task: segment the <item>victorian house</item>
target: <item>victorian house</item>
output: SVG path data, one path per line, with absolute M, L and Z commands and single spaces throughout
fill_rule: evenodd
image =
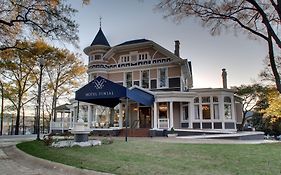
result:
M 226 72 L 223 68 L 222 77 L 224 86 L 221 88 L 211 88 L 193 89 L 192 65 L 189 60 L 180 57 L 180 42 L 176 40 L 174 44 L 175 48 L 174 53 L 164 48 L 155 42 L 147 39 L 140 39 L 128 41 L 114 46 L 110 46 L 101 28 L 90 45 L 84 49 L 84 53 L 88 56 L 88 81 L 96 83 L 95 88 L 103 85 L 100 80 L 106 80 L 126 88 L 129 91 L 136 91 L 141 92 L 134 94 L 134 98 L 120 98 L 117 102 L 110 106 L 110 100 L 103 102 L 102 98 L 98 104 L 82 102 L 78 105 L 77 101 L 72 100 L 71 116 L 63 123 L 68 123 L 65 129 L 72 128 L 78 117 L 82 117 L 89 127 L 94 130 L 111 129 L 121 130 L 125 125 L 125 116 L 127 113 L 128 121 L 127 126 L 134 129 L 143 128 L 150 130 L 159 131 L 173 128 L 177 131 L 236 131 L 236 127 L 241 121 L 241 105 L 236 101 L 233 90 L 227 88 Z M 142 102 L 142 98 L 150 98 L 150 103 Z M 53 131 L 59 125 L 53 122 Z M 91 95 L 97 95 L 94 91 Z M 103 93 L 114 93 L 112 91 Z

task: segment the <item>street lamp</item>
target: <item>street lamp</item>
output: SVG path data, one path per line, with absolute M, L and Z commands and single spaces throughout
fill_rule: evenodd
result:
M 40 140 L 40 116 L 41 100 L 41 93 L 42 77 L 43 67 L 45 62 L 44 58 L 39 58 L 38 63 L 39 61 L 40 71 L 39 79 L 38 92 L 38 96 L 37 103 L 38 101 L 37 117 L 37 136 L 36 140 Z

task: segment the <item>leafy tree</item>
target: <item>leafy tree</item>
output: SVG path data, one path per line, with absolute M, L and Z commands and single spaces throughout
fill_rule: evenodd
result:
M 241 127 L 237 129 L 241 130 L 245 123 L 246 118 L 246 114 L 250 111 L 253 111 L 260 103 L 265 97 L 264 95 L 265 93 L 266 88 L 265 88 L 258 84 L 254 84 L 252 85 L 242 85 L 238 87 L 234 87 L 232 88 L 236 90 L 235 94 L 239 96 L 241 98 L 243 110 L 242 123 Z
M 280 94 L 275 90 L 277 89 L 272 88 L 270 89 L 269 89 L 267 93 L 268 107 L 265 109 L 261 111 L 264 112 L 264 116 L 275 116 L 277 118 L 281 118 L 281 94 Z M 272 122 L 274 122 L 273 120 Z
M 0 36 L 1 34 L 0 43 L 0 50 L 5 50 L 11 48 L 18 48 L 18 44 L 17 40 L 20 40 L 27 37 L 31 39 L 39 37 L 47 37 L 52 40 L 56 40 L 65 41 L 73 44 L 77 46 L 78 37 L 77 34 L 78 30 L 78 26 L 72 18 L 78 10 L 73 9 L 65 0 L 23 0 L 19 1 L 11 0 L 0 0 Z M 90 0 L 83 0 L 83 4 L 88 4 Z
M 79 87 L 82 82 L 85 82 L 85 78 L 86 69 L 85 65 L 81 62 L 77 55 L 72 53 L 65 49 L 58 49 L 56 48 L 53 54 L 54 54 L 53 58 L 49 60 L 47 60 L 46 65 L 46 70 L 48 78 L 48 84 L 47 82 L 48 91 L 52 96 L 52 102 L 51 115 L 54 116 L 54 120 L 56 120 L 56 107 L 57 101 L 60 97 L 64 95 L 68 95 L 72 93 L 74 89 Z
M 29 51 L 33 46 L 29 43 L 23 42 L 18 45 L 23 48 L 27 48 L 29 49 L 6 50 L 0 54 L 0 58 L 1 56 L 0 69 L 4 69 L 6 70 L 0 73 L 3 77 L 2 82 L 6 84 L 5 88 L 6 92 L 5 96 L 11 101 L 16 110 L 16 122 L 15 135 L 19 134 L 19 130 L 20 114 L 27 93 L 31 87 L 33 87 L 36 82 L 35 75 L 33 71 L 36 65 L 36 60 L 33 53 Z
M 275 51 L 280 51 L 281 47 L 280 29 L 281 19 L 281 0 L 227 0 L 221 1 L 211 0 L 207 1 L 201 0 L 162 0 L 157 6 L 158 9 L 163 10 L 168 14 L 165 17 L 173 16 L 176 21 L 180 21 L 187 17 L 196 17 L 201 19 L 203 26 L 209 27 L 211 34 L 219 34 L 222 29 L 233 28 L 235 30 L 240 29 L 251 36 L 251 37 L 264 39 L 268 46 L 268 53 L 272 74 L 273 74 L 277 90 L 281 93 L 280 74 L 276 66 L 276 60 Z

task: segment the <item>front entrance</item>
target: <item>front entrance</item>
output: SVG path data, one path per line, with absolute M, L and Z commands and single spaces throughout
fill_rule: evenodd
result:
M 139 119 L 140 123 L 139 127 L 142 128 L 151 128 L 151 107 L 139 107 Z

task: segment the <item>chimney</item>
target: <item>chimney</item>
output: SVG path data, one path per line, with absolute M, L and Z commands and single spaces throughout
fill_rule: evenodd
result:
M 174 54 L 179 57 L 180 57 L 179 52 L 180 43 L 179 40 L 176 40 L 175 43 L 175 49 Z
M 222 74 L 223 88 L 226 89 L 227 89 L 227 73 L 225 68 L 223 68 L 222 70 Z

